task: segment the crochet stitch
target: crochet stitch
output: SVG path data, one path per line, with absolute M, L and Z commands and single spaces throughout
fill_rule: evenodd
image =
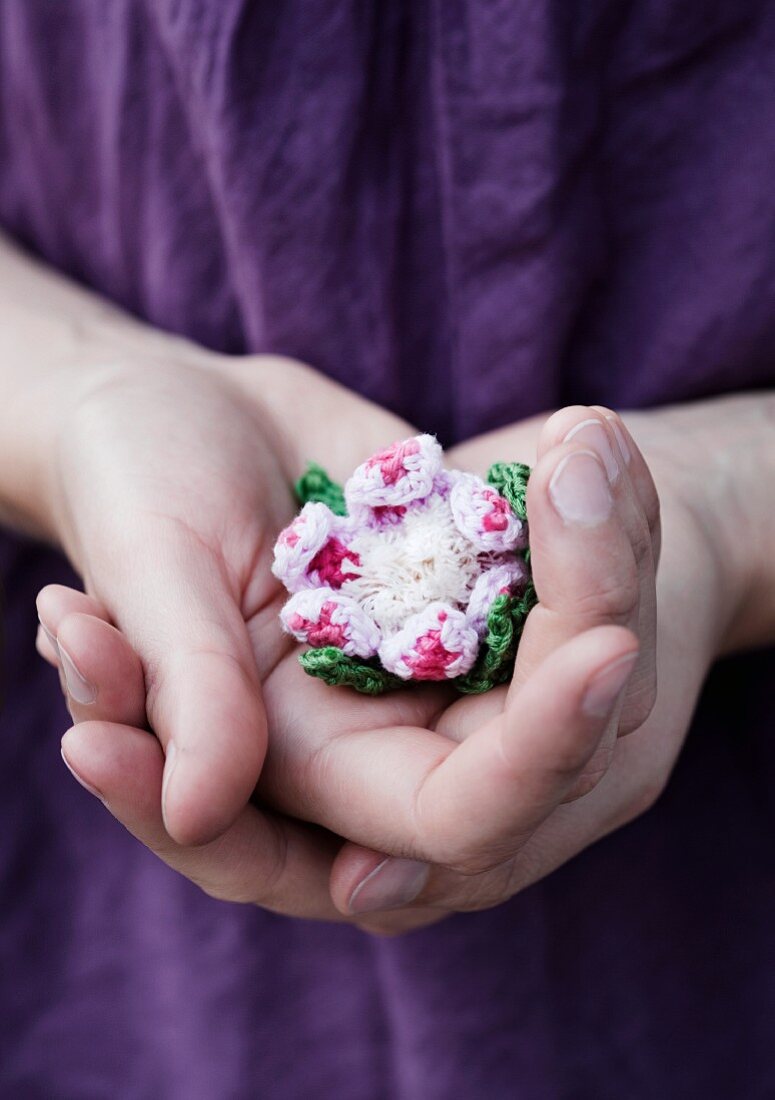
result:
M 378 694 L 417 681 L 446 681 L 463 693 L 480 693 L 510 678 L 522 625 L 536 599 L 529 573 L 525 497 L 529 468 L 519 463 L 497 463 L 489 470 L 487 482 L 473 474 L 443 469 L 441 445 L 432 436 L 422 435 L 393 444 L 361 464 L 341 489 L 318 465 L 311 464 L 295 487 L 303 509 L 277 539 L 273 571 L 292 595 L 280 613 L 284 630 L 313 647 L 299 657 L 305 671 L 332 685 L 345 685 L 367 694 Z

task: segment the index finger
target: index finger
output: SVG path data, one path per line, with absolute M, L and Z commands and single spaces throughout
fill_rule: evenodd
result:
M 337 845 L 335 839 L 298 823 L 264 813 L 253 805 L 246 806 L 229 828 L 216 840 L 196 848 L 175 844 L 165 829 L 160 807 L 164 755 L 158 742 L 146 732 L 108 722 L 86 722 L 70 729 L 63 738 L 62 749 L 66 764 L 102 799 L 111 813 L 139 840 L 174 870 L 184 875 L 214 898 L 257 905 L 274 911 L 300 917 L 343 921 L 329 897 L 328 880 Z

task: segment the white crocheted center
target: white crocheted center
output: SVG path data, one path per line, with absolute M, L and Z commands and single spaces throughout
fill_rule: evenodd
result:
M 410 616 L 420 612 L 435 601 L 442 601 L 463 609 L 468 605 L 473 585 L 483 570 L 479 553 L 454 524 L 448 499 L 433 495 L 425 505 L 411 508 L 400 522 L 375 531 L 361 531 L 347 543 L 360 557 L 357 575 L 346 582 L 343 591 L 357 600 L 386 636 L 400 629 Z

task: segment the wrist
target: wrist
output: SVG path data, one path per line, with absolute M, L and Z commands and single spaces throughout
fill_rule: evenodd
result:
M 162 354 L 163 349 L 185 345 L 188 354 L 195 354 L 194 346 L 156 331 L 30 257 L 0 234 L 0 388 L 4 396 L 0 408 L 0 520 L 34 535 L 59 542 L 56 475 L 60 434 L 83 396 L 116 369 L 112 364 L 137 357 Z
M 775 512 L 771 503 L 775 493 L 775 397 L 768 394 L 725 397 L 664 409 L 656 413 L 633 413 L 628 418 L 650 464 L 662 502 L 666 533 L 670 524 L 694 532 L 684 541 L 681 574 L 692 579 L 707 576 L 702 610 L 713 649 L 711 659 L 775 639 L 775 560 L 771 551 L 775 541 Z
M 64 362 L 52 362 L 45 372 L 36 372 L 28 384 L 15 388 L 4 410 L 4 429 L 0 446 L 0 463 L 8 475 L 2 478 L 2 518 L 26 533 L 62 546 L 62 541 L 56 477 L 61 429 L 69 421 L 71 411 L 91 385 L 96 385 L 105 368 L 78 366 Z
M 775 456 L 775 393 L 766 393 L 734 399 L 740 403 L 737 419 L 720 457 L 724 472 L 726 522 L 725 531 L 727 552 L 736 586 L 737 600 L 722 653 L 726 654 L 775 642 Z

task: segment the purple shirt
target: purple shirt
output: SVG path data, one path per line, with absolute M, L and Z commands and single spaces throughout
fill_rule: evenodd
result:
M 775 374 L 775 7 L 753 0 L 692 3 L 681 0 L 393 0 L 144 0 L 5 0 L 0 6 L 0 224 L 35 253 L 153 323 L 227 352 L 272 351 L 297 356 L 451 441 L 571 400 L 643 406 L 774 384 Z M 772 652 L 723 662 L 712 676 L 672 783 L 654 810 L 505 905 L 391 941 L 212 901 L 156 861 L 65 774 L 57 749 L 67 718 L 54 674 L 34 655 L 36 589 L 73 576 L 61 557 L 0 533 L 0 571 L 6 603 L 0 758 L 0 1096 L 71 1098 L 445 1100 L 492 1098 L 601 1100 L 775 1096 L 775 836 Z

